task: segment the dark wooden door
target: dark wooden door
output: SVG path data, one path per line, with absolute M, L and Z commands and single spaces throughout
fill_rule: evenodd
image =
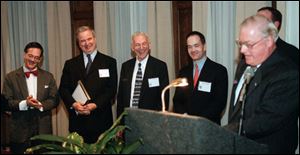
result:
M 70 4 L 71 19 L 72 33 L 72 55 L 73 57 L 80 54 L 80 51 L 78 46 L 77 45 L 76 36 L 76 31 L 78 27 L 83 26 L 89 26 L 94 29 L 94 25 L 93 6 L 93 1 L 71 1 Z
M 175 71 L 176 75 L 178 75 L 178 71 L 184 66 L 191 62 L 193 62 L 192 61 L 188 54 L 186 46 L 186 35 L 192 31 L 192 1 L 174 1 L 173 3 L 172 1 L 173 15 L 173 25 L 174 43 Z

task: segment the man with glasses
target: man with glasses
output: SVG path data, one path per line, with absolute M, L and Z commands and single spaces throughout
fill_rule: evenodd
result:
M 18 69 L 7 74 L 4 81 L 3 90 L 3 94 L 8 102 L 8 109 L 11 111 L 12 115 L 10 136 L 11 148 L 12 153 L 17 154 L 23 154 L 26 149 L 32 144 L 29 139 L 33 136 L 40 134 L 52 134 L 51 114 L 51 110 L 58 105 L 58 101 L 57 88 L 55 80 L 52 74 L 40 68 L 39 65 L 42 59 L 43 55 L 43 47 L 37 42 L 31 42 L 26 45 L 24 52 L 24 65 Z
M 239 81 L 234 82 L 230 104 L 229 117 L 229 124 L 225 127 L 236 132 L 241 131 L 240 134 L 259 143 L 268 145 L 270 153 L 294 153 L 297 147 L 298 128 L 297 123 L 299 112 L 299 72 L 296 66 L 291 63 L 287 57 L 282 57 L 279 53 L 282 49 L 277 47 L 276 42 L 278 35 L 277 29 L 273 23 L 263 16 L 258 15 L 249 17 L 243 21 L 240 27 L 239 38 L 237 42 L 240 52 L 244 57 L 243 66 L 248 66 L 255 69 L 253 74 L 246 86 L 245 98 L 240 101 L 241 85 L 248 79 L 240 77 L 247 77 L 247 71 L 238 74 Z

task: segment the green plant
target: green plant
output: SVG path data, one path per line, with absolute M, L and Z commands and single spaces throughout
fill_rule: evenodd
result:
M 111 127 L 111 128 L 107 130 L 99 136 L 97 142 L 90 144 L 84 143 L 83 137 L 75 132 L 69 134 L 66 138 L 58 136 L 50 135 L 38 135 L 31 138 L 31 140 L 40 140 L 49 142 L 50 143 L 45 143 L 31 147 L 26 150 L 26 153 L 33 153 L 36 151 L 41 151 L 44 153 L 75 154 L 73 153 L 80 154 L 102 154 L 107 153 L 116 154 L 120 153 L 125 154 L 131 153 L 140 147 L 143 143 L 142 139 L 140 138 L 134 142 L 130 144 L 126 145 L 121 137 L 117 136 L 119 132 L 124 132 L 125 129 L 130 130 L 129 126 L 124 125 L 120 125 L 121 120 L 124 115 L 128 115 L 126 111 L 124 111 Z

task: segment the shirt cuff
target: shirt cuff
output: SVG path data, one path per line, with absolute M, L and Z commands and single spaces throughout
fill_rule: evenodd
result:
M 20 111 L 24 111 L 28 110 L 28 106 L 27 105 L 26 100 L 22 100 L 19 104 L 19 109 Z
M 43 112 L 43 107 L 39 108 L 39 111 L 42 112 Z M 39 105 L 43 105 L 39 102 L 38 103 Z

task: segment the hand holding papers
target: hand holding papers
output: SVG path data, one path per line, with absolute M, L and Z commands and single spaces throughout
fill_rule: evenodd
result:
M 78 84 L 73 93 L 72 96 L 75 100 L 76 101 L 82 103 L 83 105 L 87 103 L 90 99 L 91 100 L 90 96 L 89 95 L 81 81 L 79 79 Z

